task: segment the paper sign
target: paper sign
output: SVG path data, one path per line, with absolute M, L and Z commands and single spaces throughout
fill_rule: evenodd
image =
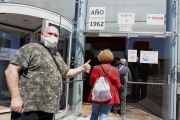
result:
M 128 62 L 136 62 L 137 60 L 137 50 L 128 50 Z
M 87 29 L 94 30 L 104 30 L 105 28 L 105 19 L 89 19 L 89 28 Z
M 11 60 L 15 53 L 18 49 L 14 49 L 6 48 L 1 47 L 0 60 Z
M 118 24 L 128 24 L 129 25 L 134 24 L 135 18 L 135 14 L 133 13 L 118 13 Z
M 158 64 L 158 51 L 140 51 L 140 63 L 147 63 Z
M 105 16 L 105 7 L 90 7 L 89 13 L 89 17 L 94 17 L 99 18 L 100 17 L 104 18 Z
M 147 24 L 158 25 L 164 25 L 164 14 L 147 14 Z
M 132 25 L 119 25 L 119 31 L 132 31 L 133 29 Z

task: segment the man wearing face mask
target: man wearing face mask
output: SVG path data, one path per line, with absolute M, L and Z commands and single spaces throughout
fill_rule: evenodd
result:
M 63 60 L 60 54 L 54 50 L 58 42 L 59 34 L 58 30 L 55 27 L 51 26 L 46 28 L 41 34 L 41 44 L 35 43 L 26 44 L 17 51 L 13 57 L 5 72 L 7 82 L 12 99 L 10 108 L 12 112 L 11 116 L 11 120 L 52 120 L 53 116 L 53 113 L 57 113 L 59 110 L 59 104 L 60 98 L 62 91 L 62 76 L 66 78 L 71 78 L 77 75 L 82 72 L 89 73 L 91 68 L 89 64 L 90 60 L 82 66 L 78 68 L 73 69 L 69 69 Z M 57 67 L 52 57 L 53 56 L 57 62 L 59 69 Z M 18 73 L 19 73 L 20 71 L 20 77 Z

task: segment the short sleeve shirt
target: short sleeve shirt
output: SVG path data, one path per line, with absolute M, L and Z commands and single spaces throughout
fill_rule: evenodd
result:
M 11 61 L 11 62 L 24 67 L 21 71 L 19 82 L 19 88 L 23 102 L 23 109 L 25 112 L 28 111 L 42 111 L 50 113 L 57 113 L 59 110 L 59 105 L 60 97 L 62 93 L 62 75 L 68 72 L 69 68 L 65 63 L 63 59 L 59 53 L 55 52 L 53 55 L 57 62 L 59 66 L 60 71 L 58 69 L 50 54 L 46 48 L 42 45 L 37 43 L 31 43 L 26 45 L 25 45 L 18 50 L 13 57 Z

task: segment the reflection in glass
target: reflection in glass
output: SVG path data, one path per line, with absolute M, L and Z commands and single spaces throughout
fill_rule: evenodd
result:
M 35 38 L 34 42 L 36 43 L 40 43 L 41 39 L 41 31 L 39 31 L 39 32 L 35 34 Z
M 171 64 L 170 60 L 171 56 L 170 51 L 171 45 L 171 41 L 166 38 L 143 38 L 137 37 L 139 38 L 129 38 L 128 43 L 128 49 L 127 50 L 137 50 L 137 57 L 141 58 L 143 56 L 141 51 L 157 51 L 158 53 L 158 62 L 157 64 L 147 63 L 142 63 L 142 61 L 136 62 L 137 63 L 132 62 L 128 62 L 128 65 L 131 71 L 134 83 L 135 82 L 141 82 L 160 83 L 164 83 L 166 84 L 167 79 L 167 75 L 170 74 L 170 69 Z M 131 95 L 128 99 L 130 103 L 134 102 L 138 102 L 146 108 L 161 117 L 163 116 L 163 110 L 164 108 L 168 108 L 169 104 L 167 98 L 171 98 L 166 90 L 166 94 L 163 90 L 168 89 L 168 86 L 162 86 L 154 85 L 150 86 L 138 84 L 134 84 L 131 86 L 132 92 L 130 93 Z M 155 108 L 159 112 L 154 111 Z M 127 55 L 127 51 L 126 52 Z
M 25 44 L 30 42 L 30 38 L 28 39 L 24 39 L 30 35 L 31 34 L 16 31 L 9 29 L 4 28 L 0 28 L 0 105 L 3 104 L 10 103 L 10 96 L 6 81 L 5 70 L 7 67 L 11 59 L 15 53 L 19 48 Z

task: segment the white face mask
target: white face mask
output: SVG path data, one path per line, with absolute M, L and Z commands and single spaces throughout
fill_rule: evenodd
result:
M 49 48 L 55 48 L 56 44 L 57 46 L 58 40 L 56 37 L 52 36 L 53 37 L 44 37 L 45 41 L 44 45 Z

